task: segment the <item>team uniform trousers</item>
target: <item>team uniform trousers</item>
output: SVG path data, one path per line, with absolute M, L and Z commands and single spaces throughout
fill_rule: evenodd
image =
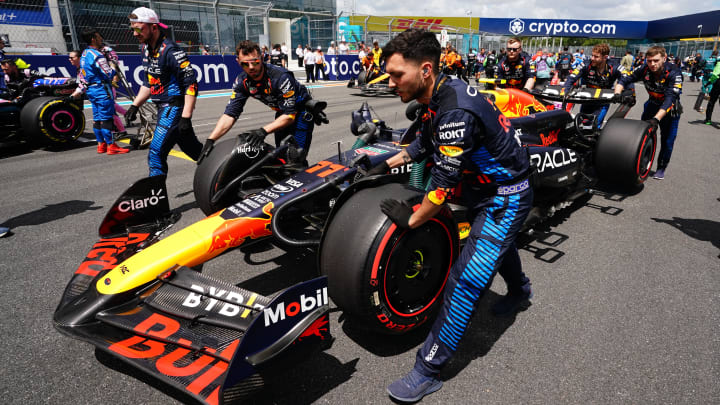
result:
M 680 116 L 672 117 L 670 113 L 667 113 L 661 121 L 658 129 L 661 135 L 660 150 L 657 160 L 657 169 L 664 169 L 668 166 L 677 134 Z M 641 119 L 644 120 L 649 120 L 655 116 L 661 106 L 647 101 L 644 106 L 644 110 Z
M 91 104 L 94 124 L 93 129 L 98 143 L 113 144 L 112 127 L 112 122 L 115 112 L 114 108 L 115 102 L 111 94 L 110 85 L 105 83 L 93 83 L 88 85 L 86 93 L 87 97 Z
M 457 348 L 469 325 L 473 313 L 480 299 L 492 283 L 495 275 L 499 272 L 511 291 L 520 291 L 529 280 L 523 273 L 515 239 L 531 208 L 533 197 L 532 187 L 518 193 L 509 195 L 497 195 L 476 206 L 470 213 L 472 224 L 471 232 L 458 258 L 452 267 L 445 288 L 443 305 L 430 333 L 416 356 L 415 369 L 424 375 L 436 375 L 450 359 Z
M 157 124 L 149 150 L 148 156 L 149 176 L 166 175 L 168 171 L 167 157 L 173 146 L 177 143 L 180 149 L 192 159 L 197 160 L 200 156 L 203 146 L 194 134 L 186 135 L 181 135 L 178 128 L 183 108 L 182 106 L 175 106 L 168 103 L 159 105 Z

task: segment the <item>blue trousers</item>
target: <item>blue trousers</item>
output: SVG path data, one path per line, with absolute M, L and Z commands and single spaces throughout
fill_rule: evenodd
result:
M 281 130 L 275 132 L 275 141 L 276 147 L 280 145 L 281 140 L 288 135 L 293 135 L 293 139 L 295 146 L 297 149 L 297 153 L 293 155 L 293 159 L 287 158 L 290 160 L 294 160 L 297 162 L 303 162 L 308 154 L 312 140 L 312 136 L 314 128 L 314 121 L 310 120 L 307 112 L 302 111 L 297 114 L 295 122 L 291 125 Z M 282 114 L 276 114 L 276 118 Z
M 532 188 L 519 193 L 507 196 L 496 196 L 470 215 L 475 214 L 470 235 L 456 262 L 452 266 L 444 294 L 444 301 L 440 313 L 422 347 L 417 353 L 416 358 L 415 369 L 424 375 L 433 375 L 438 373 L 452 357 L 469 324 L 478 302 L 492 282 L 498 271 L 508 285 L 508 291 L 520 291 L 529 280 L 523 272 L 515 240 L 531 208 L 533 197 Z
M 660 151 L 657 160 L 657 169 L 664 169 L 668 166 L 672 153 L 674 144 L 677 134 L 680 117 L 671 117 L 670 114 L 666 114 L 660 122 L 659 128 L 660 136 L 661 134 Z M 641 117 L 642 120 L 648 120 L 654 117 L 659 110 L 659 106 L 649 102 L 645 103 L 643 113 Z
M 106 121 L 112 122 L 113 117 L 115 113 L 113 97 L 108 85 L 102 84 L 88 85 L 86 94 L 91 104 L 94 124 L 93 129 L 96 139 L 98 143 L 104 143 L 113 144 L 112 129 L 112 124 L 108 125 Z
M 203 146 L 194 134 L 188 135 L 181 135 L 178 127 L 182 113 L 183 107 L 165 104 L 159 106 L 158 113 L 158 121 L 149 150 L 148 158 L 149 172 L 149 176 L 166 175 L 168 170 L 167 157 L 170 151 L 175 144 L 179 146 L 181 150 L 194 160 L 199 158 Z

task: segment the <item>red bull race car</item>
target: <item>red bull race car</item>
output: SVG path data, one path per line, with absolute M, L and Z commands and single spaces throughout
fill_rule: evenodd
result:
M 448 204 L 438 215 L 416 230 L 401 230 L 380 211 L 380 200 L 391 197 L 419 207 L 428 179 L 426 164 L 409 164 L 386 175 L 367 177 L 365 171 L 401 151 L 417 134 L 419 122 L 412 107 L 407 110 L 414 123 L 406 130 L 394 130 L 372 116 L 366 103 L 352 114 L 351 130 L 357 137 L 356 145 L 307 167 L 281 167 L 279 159 L 287 152 L 286 141 L 279 147 L 250 148 L 241 137 L 220 142 L 196 170 L 194 185 L 196 199 L 208 217 L 174 233 L 167 232 L 178 216 L 169 210 L 164 176 L 142 179 L 121 195 L 100 226 L 100 238 L 75 272 L 62 297 L 53 318 L 56 328 L 71 337 L 82 339 L 184 391 L 203 403 L 226 403 L 259 386 L 257 374 L 297 354 L 320 349 L 332 342 L 328 324 L 329 298 L 345 313 L 347 320 L 377 332 L 403 334 L 433 320 L 440 305 L 445 281 L 470 227 L 461 204 Z M 562 110 L 551 110 L 552 88 L 535 97 L 513 89 L 487 93 L 504 109 L 525 114 L 510 119 L 518 137 L 527 148 L 535 168 L 532 179 L 536 197 L 528 228 L 586 193 L 601 180 L 632 185 L 643 183 L 654 156 L 655 134 L 648 123 L 621 118 L 628 109 L 622 104 L 602 130 Z M 263 239 L 283 247 L 307 247 L 317 251 L 319 277 L 268 297 L 236 287 L 233 280 L 223 281 L 204 276 L 197 267 L 221 254 Z M 562 97 L 565 102 L 610 102 L 611 93 L 579 90 Z
M 59 78 L 47 77 L 34 80 L 34 82 L 20 91 L 8 90 L 0 94 L 0 141 L 10 140 L 14 138 L 34 143 L 39 145 L 56 146 L 66 145 L 73 142 L 83 133 L 85 126 L 85 118 L 81 103 L 66 101 L 65 97 L 73 93 L 77 86 L 76 80 L 72 78 Z

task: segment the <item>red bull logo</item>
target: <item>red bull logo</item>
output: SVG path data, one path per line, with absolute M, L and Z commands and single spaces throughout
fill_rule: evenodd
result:
M 161 83 L 160 79 L 148 74 L 148 84 L 152 86 L 160 85 Z
M 274 207 L 274 202 L 269 202 L 264 206 L 262 211 L 268 217 L 264 218 L 242 217 L 227 220 L 220 226 L 213 231 L 212 240 L 207 253 L 212 253 L 218 250 L 222 251 L 231 248 L 239 246 L 245 242 L 248 238 L 255 239 L 271 235 L 269 227 L 272 216 L 271 212 Z

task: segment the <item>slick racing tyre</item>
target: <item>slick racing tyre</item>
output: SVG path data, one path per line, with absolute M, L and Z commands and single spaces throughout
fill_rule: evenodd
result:
M 647 179 L 654 159 L 657 137 L 656 132 L 651 130 L 651 126 L 647 122 L 636 120 L 615 118 L 608 121 L 602 129 L 595 151 L 595 165 L 599 176 L 604 179 L 613 183 L 624 186 L 637 186 L 641 184 Z
M 32 140 L 41 144 L 53 146 L 66 145 L 74 141 L 83 133 L 85 126 L 85 117 L 81 108 L 74 103 L 68 102 L 56 97 L 39 97 L 28 102 L 22 109 L 20 115 L 20 123 L 25 134 Z
M 367 72 L 365 71 L 363 71 L 358 74 L 357 82 L 358 86 L 361 86 L 367 84 Z
M 351 320 L 357 320 L 362 326 L 372 330 L 393 334 L 405 333 L 433 320 L 442 302 L 444 287 L 452 264 L 457 256 L 459 245 L 456 225 L 452 219 L 449 210 L 445 210 L 420 227 L 412 230 L 399 229 L 379 208 L 381 200 L 391 198 L 407 201 L 410 205 L 420 204 L 423 195 L 394 182 L 378 187 L 362 190 L 347 200 L 333 217 L 325 232 L 321 246 L 319 263 L 321 272 L 328 277 L 328 291 L 333 300 Z
M 201 163 L 196 169 L 193 182 L 193 191 L 199 207 L 206 215 L 210 215 L 237 202 L 237 190 L 227 193 L 225 198 L 215 204 L 212 203 L 212 199 L 215 194 L 252 165 L 256 161 L 267 153 L 267 144 L 262 151 L 257 153 L 243 152 L 238 154 L 230 161 L 231 156 L 237 140 L 233 138 L 216 143 L 212 151 Z

